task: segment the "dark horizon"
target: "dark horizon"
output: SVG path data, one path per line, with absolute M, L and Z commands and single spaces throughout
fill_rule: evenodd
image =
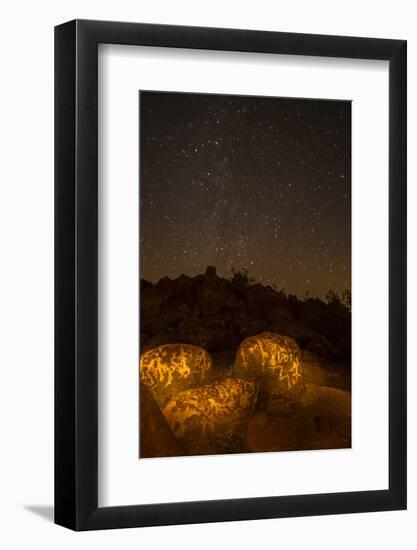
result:
M 216 267 L 219 276 L 231 279 L 232 270 L 246 269 L 255 282 L 276 287 L 301 298 L 308 292 L 313 297 L 323 297 L 330 288 L 339 294 L 351 287 L 351 237 L 350 102 L 317 100 L 155 92 L 141 92 L 140 97 L 140 240 L 140 277 L 154 283 L 165 276 L 175 279 L 182 274 L 192 277 L 204 273 L 208 265 Z

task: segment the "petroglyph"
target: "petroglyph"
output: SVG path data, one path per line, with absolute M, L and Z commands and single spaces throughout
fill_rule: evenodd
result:
M 302 383 L 300 356 L 300 349 L 296 341 L 289 337 L 273 333 L 264 332 L 258 335 L 247 338 L 241 343 L 237 351 L 233 372 L 235 376 L 244 377 L 257 377 L 262 391 L 273 393 L 285 392 Z
M 160 407 L 164 406 L 168 400 L 179 392 L 207 383 L 212 367 L 212 361 L 208 352 L 201 347 L 185 344 L 165 344 L 149 350 L 142 355 L 140 361 L 140 380 L 151 392 L 153 397 Z
M 186 447 L 191 454 L 214 452 L 217 442 L 230 435 L 235 430 L 239 430 L 243 424 L 253 413 L 257 396 L 257 383 L 247 379 L 236 379 L 228 378 L 198 388 L 181 392 L 168 402 L 163 409 L 163 413 L 175 435 Z

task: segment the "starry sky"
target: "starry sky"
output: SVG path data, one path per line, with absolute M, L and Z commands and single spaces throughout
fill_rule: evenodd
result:
M 140 277 L 155 282 L 166 275 L 174 279 L 183 273 L 190 276 L 205 272 L 207 265 L 216 266 L 219 276 L 230 277 L 232 269 L 246 269 L 256 282 L 272 285 L 302 298 L 307 295 L 323 297 L 330 288 L 339 294 L 351 284 L 351 103 L 346 101 L 156 92 L 140 92 Z

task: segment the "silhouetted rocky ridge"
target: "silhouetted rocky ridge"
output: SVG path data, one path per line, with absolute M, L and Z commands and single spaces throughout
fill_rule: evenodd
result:
M 351 311 L 333 292 L 327 302 L 317 298 L 300 299 L 293 295 L 288 295 L 269 286 L 251 282 L 246 272 L 235 272 L 231 280 L 218 276 L 215 267 L 209 266 L 205 273 L 192 277 L 182 275 L 175 279 L 164 277 L 154 284 L 141 278 L 141 325 L 141 352 L 166 343 L 187 343 L 200 346 L 212 353 L 231 351 L 235 352 L 242 340 L 265 331 L 274 332 L 294 338 L 302 350 L 307 350 L 326 360 L 346 363 L 350 363 L 351 337 Z

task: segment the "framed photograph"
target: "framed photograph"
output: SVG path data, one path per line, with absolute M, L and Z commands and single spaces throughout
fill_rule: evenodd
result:
M 75 20 L 55 28 L 55 523 L 76 530 L 85 530 L 406 509 L 406 41 L 396 40 Z

